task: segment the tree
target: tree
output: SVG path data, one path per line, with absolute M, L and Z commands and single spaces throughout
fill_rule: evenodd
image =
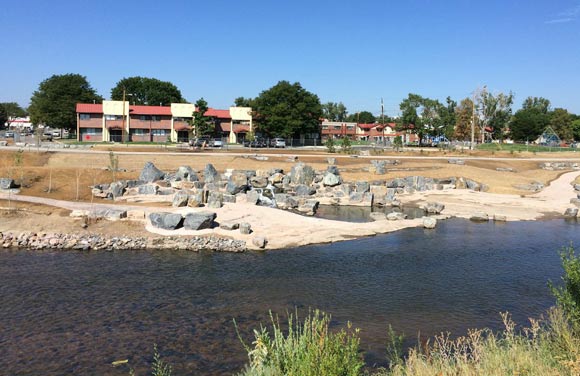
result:
M 6 110 L 3 105 L 4 104 L 0 103 L 0 128 L 3 128 L 7 122 L 8 120 L 8 116 Z
M 236 107 L 254 107 L 252 106 L 252 102 L 253 100 L 251 98 L 239 97 L 234 100 L 234 102 Z
M 136 76 L 121 79 L 111 91 L 111 98 L 114 100 L 123 100 L 123 91 L 125 91 L 125 99 L 138 105 L 160 105 L 167 106 L 173 103 L 181 103 L 186 102 L 180 91 L 175 85 L 170 82 L 158 80 L 159 79 Z
M 209 135 L 213 133 L 215 128 L 215 124 L 210 117 L 204 115 L 208 110 L 208 105 L 202 96 L 195 104 L 195 109 L 192 115 L 192 128 L 195 134 L 195 137 L 201 137 L 199 136 Z
M 34 92 L 31 98 L 31 103 L 28 109 L 33 124 L 45 124 L 53 127 L 71 130 L 76 129 L 76 103 L 90 103 L 94 101 L 102 101 L 102 97 L 98 95 L 88 82 L 85 76 L 77 74 L 65 74 L 63 75 L 54 75 L 40 83 L 38 90 Z
M 513 93 L 506 94 L 500 93 L 495 96 L 484 89 L 476 98 L 479 118 L 481 141 L 484 142 L 485 128 L 491 128 L 494 136 L 497 139 L 503 140 L 504 132 L 507 125 L 511 117 L 512 113 L 511 105 L 513 104 Z
M 543 112 L 542 108 L 538 107 L 526 107 L 528 108 L 523 108 L 517 111 L 512 118 L 509 125 L 511 137 L 516 141 L 533 141 L 538 138 L 550 123 L 550 118 L 548 114 Z
M 350 122 L 355 122 L 361 124 L 373 124 L 376 122 L 376 118 L 371 112 L 367 111 L 363 111 L 352 114 L 348 115 L 348 116 L 346 120 Z
M 442 105 L 439 108 L 440 133 L 444 134 L 447 139 L 453 138 L 456 121 L 456 112 L 457 102 L 453 100 L 448 96 L 446 99 L 446 106 Z
M 572 121 L 571 126 L 573 134 L 574 140 L 576 141 L 580 141 L 580 117 L 577 116 L 579 115 L 572 115 L 573 120 Z
M 550 125 L 555 132 L 561 140 L 572 140 L 574 137 L 572 126 L 572 118 L 566 109 L 556 108 L 550 114 Z
M 455 109 L 455 114 L 456 120 L 454 134 L 454 138 L 464 141 L 470 140 L 471 136 L 471 129 L 473 118 L 473 101 L 469 98 L 464 98 L 460 103 Z M 479 127 L 475 125 L 475 135 L 477 138 L 479 131 Z
M 441 129 L 443 125 L 442 121 L 439 115 L 443 106 L 438 100 L 434 100 L 429 98 L 425 98 L 419 95 L 410 93 L 407 98 L 402 101 L 400 105 L 401 115 L 398 122 L 399 129 L 407 129 L 418 135 L 420 145 L 425 135 L 433 135 L 441 133 Z
M 322 116 L 322 108 L 318 96 L 306 90 L 297 82 L 292 84 L 287 81 L 280 81 L 276 85 L 269 89 L 264 91 L 256 98 L 252 102 L 256 115 L 255 123 L 258 129 L 262 132 L 272 136 L 289 137 L 293 135 L 309 133 L 319 133 L 319 128 L 320 120 Z
M 6 117 L 3 121 L 0 117 L 0 127 L 4 126 L 5 123 L 8 128 L 11 124 L 11 120 L 15 118 L 27 116 L 27 112 L 16 102 L 5 102 L 0 104 L 0 109 L 1 107 Z
M 549 100 L 545 98 L 541 97 L 529 97 L 524 100 L 524 101 L 522 105 L 522 109 L 525 110 L 532 109 L 532 108 L 536 109 L 541 112 L 541 113 L 546 114 L 549 112 L 551 104 Z
M 347 110 L 345 105 L 341 102 L 339 103 L 329 102 L 322 105 L 323 117 L 329 121 L 339 122 L 346 121 L 347 117 Z

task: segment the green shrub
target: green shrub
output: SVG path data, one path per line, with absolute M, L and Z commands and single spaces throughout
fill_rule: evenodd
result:
M 574 248 L 570 246 L 561 249 L 560 256 L 565 275 L 562 276 L 563 286 L 555 287 L 550 280 L 549 286 L 553 294 L 556 298 L 557 304 L 569 318 L 576 332 L 580 334 L 580 260 L 575 254 Z
M 364 363 L 359 352 L 359 346 L 358 329 L 352 329 L 350 322 L 346 328 L 334 333 L 329 330 L 330 316 L 320 311 L 316 310 L 309 313 L 303 322 L 298 321 L 297 314 L 288 316 L 288 329 L 285 333 L 280 325 L 279 321 L 270 314 L 271 322 L 271 332 L 263 326 L 260 330 L 254 330 L 255 338 L 252 349 L 241 340 L 248 353 L 249 363 L 240 375 L 247 376 L 286 376 L 317 376 L 322 375 L 351 376 L 360 375 Z
M 329 153 L 335 153 L 335 143 L 332 137 L 329 137 L 325 142 L 324 146 L 325 145 Z
M 342 152 L 346 153 L 350 153 L 351 151 L 352 145 L 352 141 L 347 137 L 343 137 L 341 140 L 341 146 Z

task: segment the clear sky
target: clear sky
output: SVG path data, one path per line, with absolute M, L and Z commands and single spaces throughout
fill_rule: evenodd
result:
M 366 110 L 378 114 L 383 97 L 386 115 L 397 115 L 399 102 L 410 92 L 442 100 L 449 96 L 458 101 L 485 84 L 492 92 L 515 92 L 515 108 L 528 96 L 542 96 L 551 100 L 553 107 L 563 107 L 580 114 L 580 0 L 493 0 L 481 1 L 459 0 L 361 0 L 355 1 L 331 0 L 230 0 L 134 1 L 112 0 L 85 1 L 5 0 L 0 8 L 2 44 L 0 56 L 0 102 L 15 101 L 25 106 L 41 81 L 54 74 L 77 73 L 84 75 L 101 96 L 109 98 L 111 89 L 121 78 L 133 76 L 153 77 L 174 83 L 189 102 L 204 97 L 212 108 L 228 108 L 238 96 L 253 97 L 281 80 L 298 81 L 303 87 L 319 96 L 322 102 L 343 102 L 351 113 Z

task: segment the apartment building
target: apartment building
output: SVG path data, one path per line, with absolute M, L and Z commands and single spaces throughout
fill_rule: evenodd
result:
M 381 124 L 377 123 L 365 124 L 358 124 L 354 122 L 335 122 L 323 121 L 321 124 L 321 138 L 323 142 L 330 137 L 337 139 L 347 137 L 356 140 L 375 142 L 380 143 L 393 141 L 396 136 L 401 136 L 403 143 L 415 142 L 418 141 L 418 136 L 407 131 L 395 131 L 396 123 L 391 123 Z
M 104 101 L 99 104 L 78 103 L 76 107 L 77 119 L 77 141 L 95 142 L 187 142 L 192 135 L 191 119 L 195 109 L 194 104 L 184 103 L 173 103 L 169 106 L 157 106 L 131 105 L 126 101 Z M 204 115 L 211 118 L 215 126 L 215 136 L 227 139 L 231 144 L 243 141 L 246 133 L 252 131 L 252 109 L 248 107 L 231 107 L 227 110 L 209 109 Z

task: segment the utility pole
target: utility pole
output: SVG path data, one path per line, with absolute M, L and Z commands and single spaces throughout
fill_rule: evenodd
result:
M 381 114 L 382 132 L 383 146 L 386 146 L 385 136 L 385 132 L 384 115 L 384 105 L 383 98 L 381 98 Z
M 123 87 L 123 95 L 122 99 L 123 103 L 122 108 L 122 126 L 121 141 L 123 144 L 124 140 L 125 124 L 125 105 L 126 93 L 126 89 L 127 88 Z
M 474 150 L 475 134 L 475 100 L 477 89 L 473 91 L 472 100 L 472 114 L 471 131 L 471 135 L 470 150 Z

